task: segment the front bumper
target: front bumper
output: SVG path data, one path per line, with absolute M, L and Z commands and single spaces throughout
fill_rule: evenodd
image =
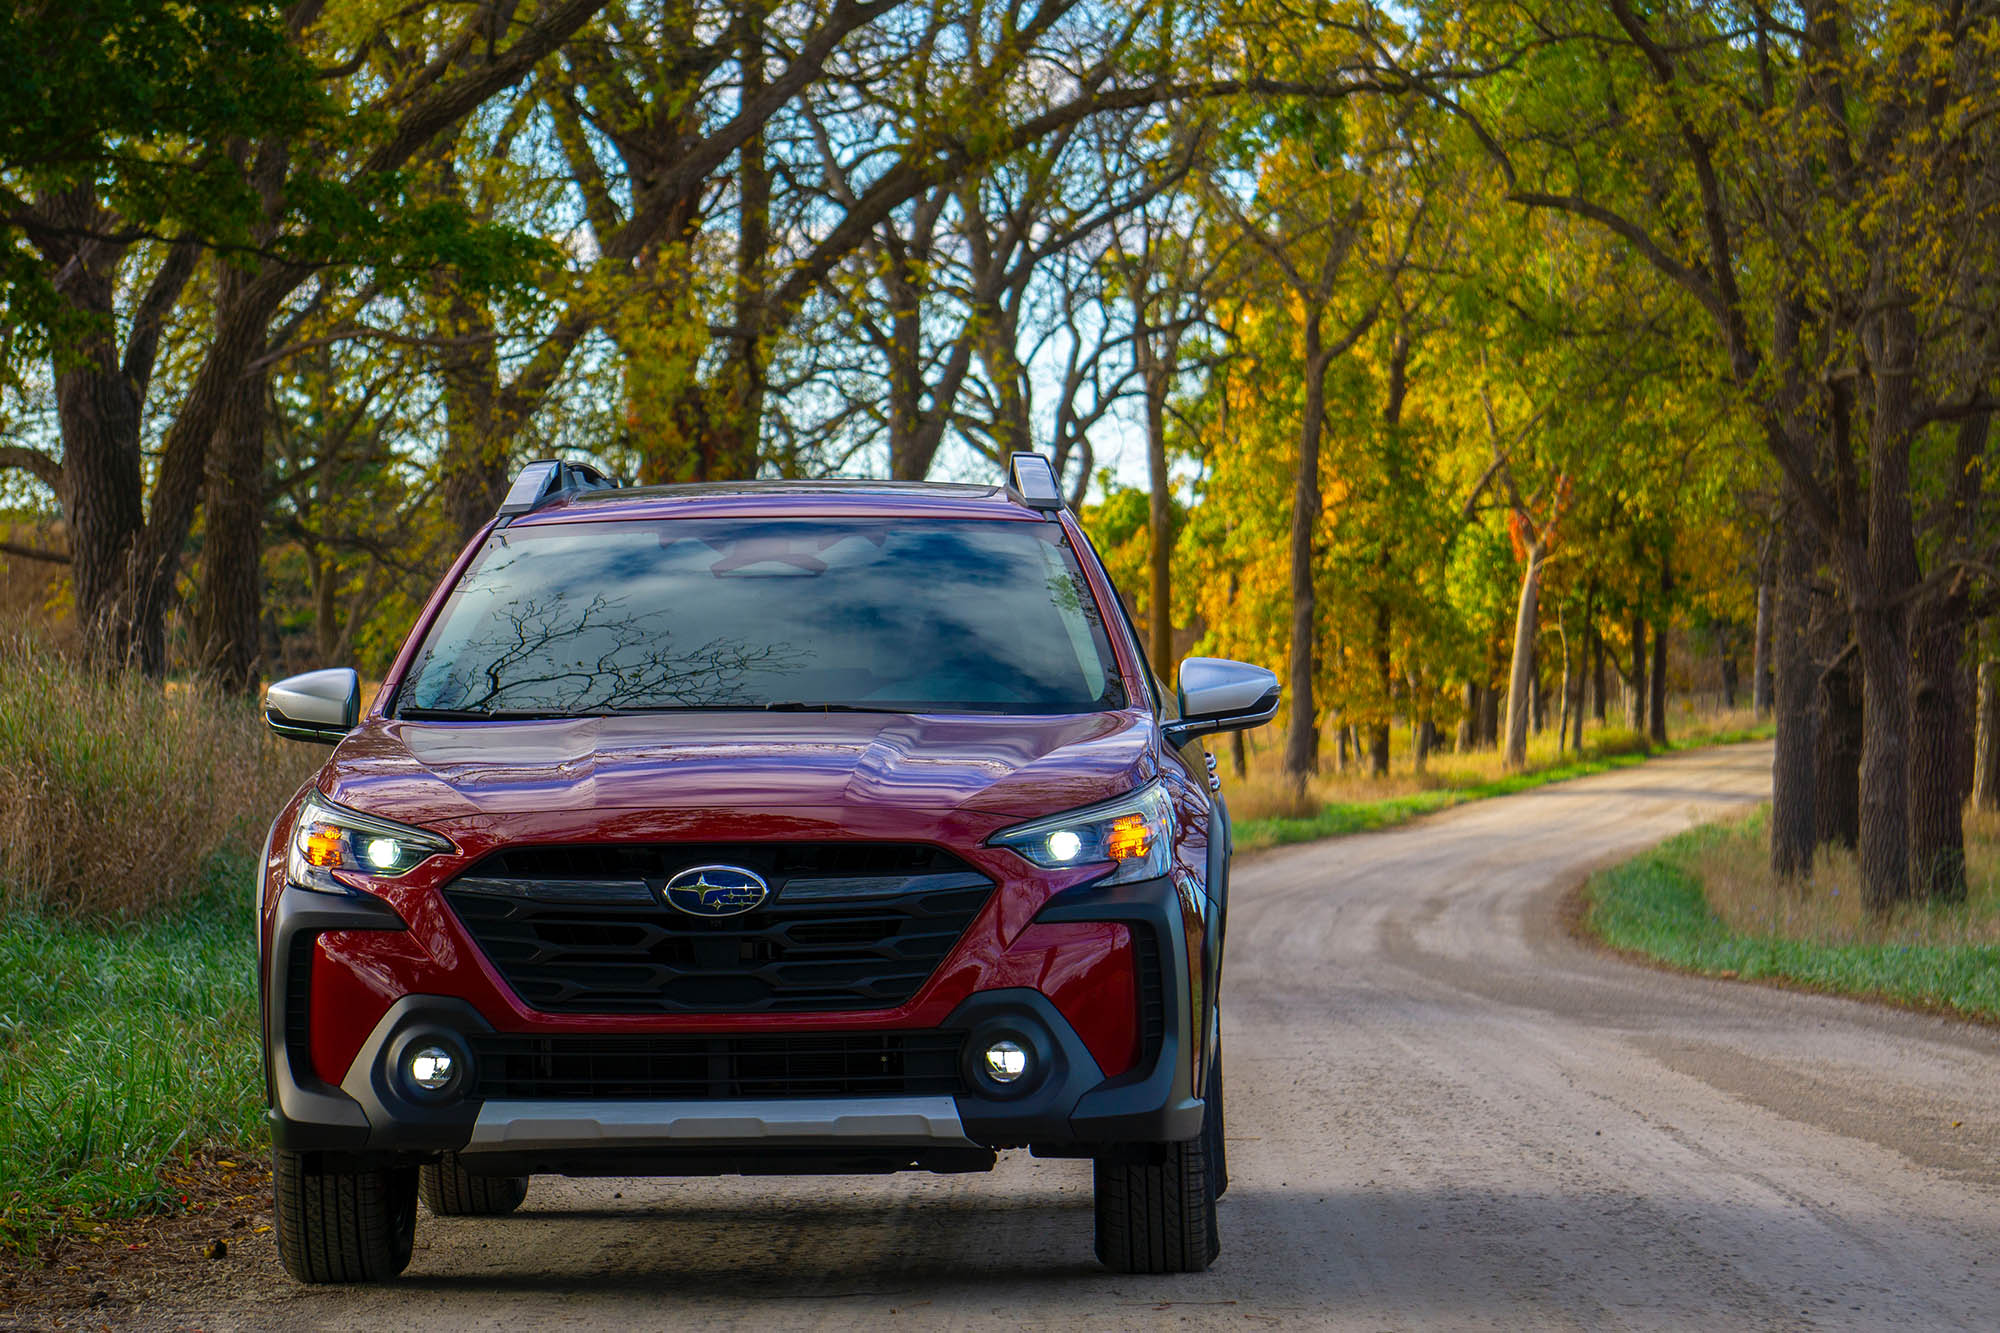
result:
M 290 972 L 316 932 L 402 929 L 395 912 L 372 898 L 338 898 L 287 887 L 276 906 L 266 971 L 266 1033 L 273 1139 L 280 1149 L 372 1157 L 428 1157 L 445 1150 L 463 1154 L 469 1167 L 498 1174 L 686 1174 L 984 1168 L 996 1149 L 1025 1146 L 1053 1155 L 1088 1155 L 1120 1145 L 1187 1140 L 1199 1132 L 1204 1107 L 1196 1094 L 1198 999 L 1191 994 L 1181 895 L 1170 880 L 1070 891 L 1045 906 L 1036 921 L 1118 921 L 1156 941 L 1159 1031 L 1133 1067 L 1108 1079 L 1077 1032 L 1045 994 L 1023 987 L 976 991 L 933 1032 L 963 1034 L 956 1090 L 892 1096 L 709 1098 L 686 1100 L 458 1096 L 439 1103 L 406 1084 L 399 1072 L 403 1055 L 419 1043 L 443 1042 L 471 1063 L 479 1035 L 495 1030 L 473 1005 L 451 996 L 405 995 L 381 1016 L 337 1087 L 313 1077 L 310 1059 L 293 1058 L 306 1037 Z M 983 1078 L 972 1057 L 1005 1036 L 1031 1054 L 1030 1074 L 1004 1088 Z M 476 1086 L 476 1069 L 459 1086 Z

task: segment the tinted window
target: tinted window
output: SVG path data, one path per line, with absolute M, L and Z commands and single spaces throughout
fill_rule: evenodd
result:
M 738 520 L 532 526 L 496 533 L 462 579 L 420 651 L 399 696 L 399 714 L 577 714 L 698 708 L 843 707 L 919 712 L 1085 712 L 1124 703 L 1098 608 L 1056 524 L 988 521 Z

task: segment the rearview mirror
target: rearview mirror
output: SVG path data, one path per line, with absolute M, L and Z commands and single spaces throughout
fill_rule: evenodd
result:
M 359 724 L 360 686 L 358 674 L 351 668 L 336 668 L 305 673 L 274 683 L 268 689 L 265 702 L 267 723 L 278 734 L 287 738 L 331 744 L 339 742 Z
M 1263 667 L 1226 659 L 1191 657 L 1181 663 L 1178 675 L 1178 695 L 1181 717 L 1163 728 L 1170 742 L 1177 746 L 1200 735 L 1254 727 L 1272 719 L 1279 705 L 1281 693 L 1276 675 Z

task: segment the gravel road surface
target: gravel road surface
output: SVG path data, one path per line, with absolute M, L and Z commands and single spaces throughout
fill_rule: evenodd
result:
M 1222 1204 L 1223 1254 L 1210 1274 L 1162 1279 L 1110 1276 L 1091 1259 L 1090 1166 L 1007 1154 L 991 1176 L 861 1179 L 537 1181 L 521 1214 L 496 1221 L 420 1219 L 417 1254 L 404 1282 L 379 1290 L 300 1289 L 282 1278 L 267 1238 L 239 1247 L 198 1286 L 160 1293 L 126 1314 L 142 1322 L 213 1329 L 1066 1328 L 1317 1326 L 1343 1328 L 2000 1328 L 2000 1031 L 1846 1001 L 1656 972 L 1603 956 L 1569 939 L 1560 920 L 1564 897 L 1585 872 L 1768 791 L 1768 746 L 1695 753 L 1460 809 L 1401 829 L 1246 858 L 1238 865 L 1224 990 L 1232 1190 Z

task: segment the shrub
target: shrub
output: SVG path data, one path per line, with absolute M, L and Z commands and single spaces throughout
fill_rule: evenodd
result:
M 218 855 L 257 853 L 270 819 L 312 768 L 315 751 L 271 737 L 250 701 L 222 697 L 195 685 L 86 673 L 36 640 L 0 640 L 0 904 L 71 920 L 127 920 L 177 906 L 209 883 L 209 867 Z

